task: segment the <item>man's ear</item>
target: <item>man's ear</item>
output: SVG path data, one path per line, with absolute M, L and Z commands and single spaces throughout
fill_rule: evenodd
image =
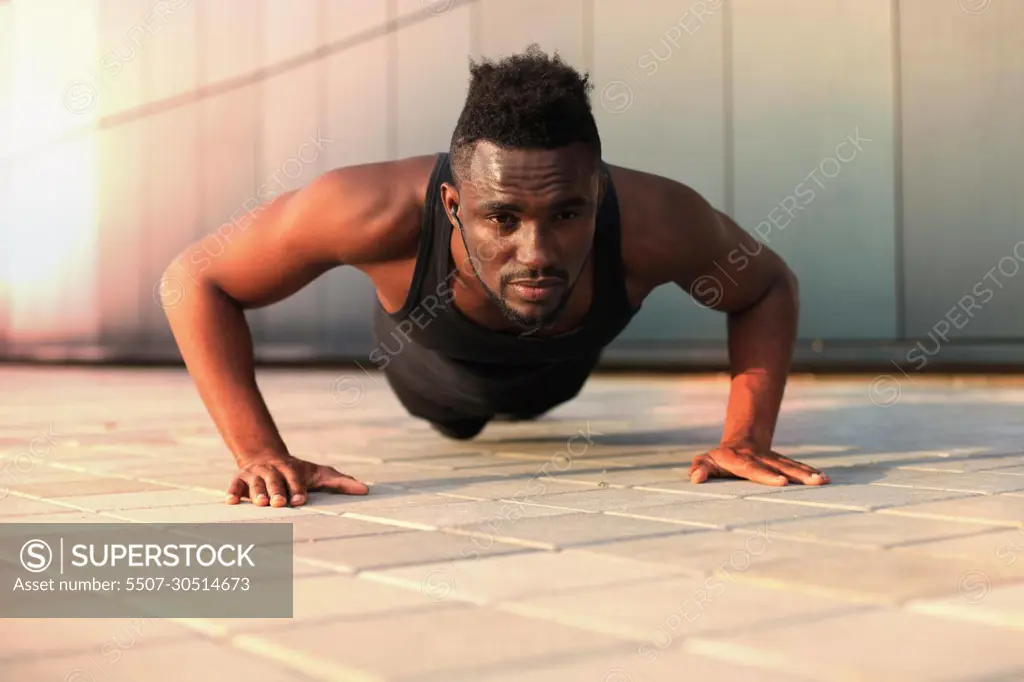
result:
M 458 209 L 459 198 L 457 189 L 452 185 L 446 182 L 442 184 L 440 188 L 441 194 L 441 200 L 449 219 L 452 223 L 453 227 L 457 227 L 455 219 Z

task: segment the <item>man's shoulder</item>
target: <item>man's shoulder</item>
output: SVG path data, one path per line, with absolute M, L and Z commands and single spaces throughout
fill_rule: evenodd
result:
M 678 234 L 690 222 L 704 218 L 709 208 L 709 204 L 702 195 L 686 183 L 661 175 L 622 166 L 607 165 L 619 207 L 620 220 L 624 238 L 638 238 L 642 243 L 654 245 L 668 231 Z
M 328 223 L 338 224 L 361 235 L 365 246 L 360 258 L 368 263 L 402 259 L 416 252 L 430 177 L 439 157 L 435 154 L 336 167 L 322 174 L 303 190 L 305 197 L 304 206 L 322 215 Z
M 392 204 L 396 203 L 423 206 L 428 184 L 439 154 L 406 157 L 401 159 L 362 163 L 338 167 L 327 171 L 313 182 L 311 187 L 316 186 L 326 199 L 343 201 L 358 193 Z
M 663 175 L 624 166 L 605 164 L 608 169 L 620 204 L 628 211 L 644 210 L 646 215 L 657 215 L 678 210 L 692 204 L 695 209 L 704 200 L 697 191 L 685 183 Z
M 628 278 L 637 280 L 633 285 L 645 291 L 652 289 L 667 281 L 674 262 L 681 253 L 700 248 L 700 236 L 705 225 L 715 212 L 704 197 L 689 185 L 666 176 L 626 167 L 607 164 L 619 207 L 622 258 Z M 666 267 L 653 267 L 658 263 L 666 262 Z

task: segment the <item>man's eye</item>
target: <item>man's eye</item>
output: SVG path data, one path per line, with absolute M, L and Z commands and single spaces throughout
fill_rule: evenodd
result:
M 575 219 L 579 217 L 579 212 L 573 211 L 564 211 L 559 213 L 557 217 L 558 220 L 571 220 Z
M 515 217 L 511 215 L 500 215 L 492 216 L 491 219 L 492 221 L 505 228 L 514 226 L 517 222 Z

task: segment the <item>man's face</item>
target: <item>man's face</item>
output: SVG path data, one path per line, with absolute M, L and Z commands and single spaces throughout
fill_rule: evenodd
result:
M 592 245 L 601 190 L 599 167 L 583 144 L 554 150 L 506 149 L 487 142 L 476 143 L 470 166 L 464 171 L 458 191 L 445 184 L 442 198 L 450 215 L 457 204 L 465 245 L 478 270 L 477 274 L 485 293 L 510 321 L 524 327 L 536 327 L 553 323 L 563 309 L 572 285 L 580 275 Z M 470 263 L 464 268 L 460 269 L 474 271 Z

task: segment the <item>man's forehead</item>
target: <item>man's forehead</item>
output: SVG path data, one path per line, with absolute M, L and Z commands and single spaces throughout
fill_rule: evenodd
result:
M 474 152 L 470 158 L 467 181 L 477 191 L 495 191 L 506 187 L 510 190 L 516 186 L 539 184 L 584 188 L 595 180 L 598 170 L 587 150 L 579 146 L 551 149 L 515 149 L 503 148 L 486 141 L 475 144 Z

